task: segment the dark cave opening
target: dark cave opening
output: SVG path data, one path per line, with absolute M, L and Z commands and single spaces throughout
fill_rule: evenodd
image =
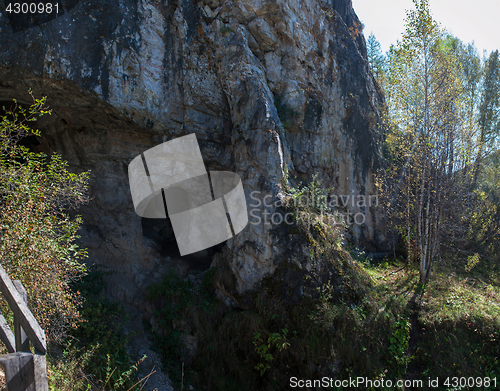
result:
M 12 101 L 2 100 L 0 102 L 0 117 L 6 116 L 8 120 L 18 123 L 22 122 L 31 131 L 37 130 L 37 121 L 26 121 L 28 111 L 30 106 L 27 104 Z M 23 136 L 13 132 L 10 136 L 13 140 L 17 140 L 15 144 L 28 148 L 32 152 L 40 152 L 39 149 L 40 144 L 39 137 L 33 134 Z M 18 115 L 17 120 L 12 113 L 13 111 Z M 26 115 L 22 113 L 22 109 L 26 111 Z
M 37 121 L 29 120 L 29 111 L 30 105 L 24 103 L 16 102 L 12 100 L 0 100 L 0 117 L 6 117 L 7 120 L 15 124 L 14 129 L 8 130 L 8 127 L 4 131 L 9 141 L 8 145 L 13 146 L 15 144 L 26 148 L 31 152 L 39 153 L 41 150 L 40 137 L 29 133 L 38 130 Z M 19 156 L 15 156 L 15 160 L 20 163 L 26 162 L 25 160 Z M 21 124 L 27 127 L 27 129 L 20 131 L 18 130 Z
M 181 257 L 170 218 L 168 217 L 155 219 L 149 218 L 142 218 L 141 221 L 143 236 L 153 241 L 155 248 L 163 258 L 169 257 L 175 261 L 179 261 L 187 266 L 189 270 L 198 271 L 208 270 L 210 267 L 215 255 L 221 251 L 226 243 L 221 243 L 212 247 Z M 189 210 L 189 195 L 182 189 L 178 187 L 168 189 L 170 196 L 174 195 L 177 199 L 175 207 L 178 211 Z

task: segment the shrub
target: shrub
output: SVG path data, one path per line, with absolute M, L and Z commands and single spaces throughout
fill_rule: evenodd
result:
M 82 221 L 80 216 L 71 217 L 68 211 L 87 201 L 87 192 L 89 173 L 75 174 L 67 170 L 68 165 L 57 153 L 49 157 L 42 153 L 35 153 L 19 143 L 23 138 L 29 136 L 40 136 L 40 132 L 30 127 L 38 118 L 51 112 L 45 105 L 45 98 L 35 99 L 32 94 L 33 104 L 28 108 L 21 107 L 15 100 L 12 108 L 4 109 L 4 114 L 0 116 L 0 262 L 13 280 L 20 279 L 27 291 L 31 309 L 41 326 L 47 331 L 49 338 L 59 339 L 69 327 L 75 327 L 78 319 L 77 305 L 79 301 L 79 293 L 71 291 L 68 284 L 86 271 L 81 261 L 87 253 L 76 245 L 77 233 Z

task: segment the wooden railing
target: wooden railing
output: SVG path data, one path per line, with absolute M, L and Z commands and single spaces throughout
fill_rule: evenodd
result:
M 46 346 L 45 333 L 27 306 L 27 296 L 26 291 L 20 281 L 11 281 L 4 268 L 0 264 L 0 289 L 13 313 L 14 317 L 14 332 L 13 334 L 3 315 L 0 314 L 0 339 L 6 346 L 9 354 L 0 356 L 0 365 L 4 368 L 7 391 L 48 391 L 46 364 Z M 30 341 L 34 348 L 34 355 L 30 350 Z

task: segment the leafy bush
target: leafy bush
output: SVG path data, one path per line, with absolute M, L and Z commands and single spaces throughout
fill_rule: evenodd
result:
M 410 322 L 406 319 L 401 318 L 392 325 L 393 335 L 389 338 L 390 342 L 389 350 L 391 354 L 396 361 L 396 363 L 402 366 L 406 369 L 406 365 L 409 359 L 406 354 L 409 347 L 410 329 Z
M 47 362 L 48 371 L 49 387 L 49 391 L 127 391 L 138 390 L 143 380 L 134 381 L 134 375 L 137 371 L 140 364 L 144 358 L 135 363 L 124 368 L 123 365 L 113 367 L 110 355 L 108 353 L 106 365 L 102 369 L 104 377 L 100 378 L 90 371 L 97 366 L 93 361 L 97 349 L 99 349 L 99 345 L 95 345 L 92 349 L 79 348 L 69 342 L 60 356 L 56 358 L 50 356 Z
M 468 217 L 468 231 L 466 235 L 468 246 L 472 251 L 476 251 L 483 255 L 482 259 L 483 261 L 478 269 L 482 269 L 486 275 L 492 272 L 500 273 L 498 267 L 499 255 L 500 231 L 500 210 L 498 207 L 498 197 L 500 193 L 498 188 L 487 192 L 480 190 L 476 190 L 473 198 L 471 211 Z
M 56 360 L 49 356 L 47 363 L 49 386 L 49 391 L 77 391 L 90 390 L 92 386 L 91 380 L 87 375 L 84 370 L 91 360 L 95 349 L 84 351 L 69 344 L 62 353 L 60 358 Z
M 254 340 L 255 350 L 260 355 L 261 361 L 254 368 L 259 371 L 262 376 L 267 370 L 271 368 L 270 363 L 274 358 L 272 354 L 272 350 L 282 351 L 291 345 L 286 339 L 286 335 L 288 334 L 288 330 L 284 327 L 281 332 L 270 333 L 267 339 L 267 343 L 262 337 L 260 332 L 255 333 Z
M 35 153 L 19 143 L 23 138 L 29 136 L 40 136 L 40 131 L 30 128 L 38 118 L 51 112 L 45 105 L 45 98 L 35 99 L 33 95 L 33 104 L 28 108 L 24 108 L 14 100 L 13 106 L 7 109 L 3 107 L 4 113 L 0 118 L 0 262 L 13 280 L 20 279 L 27 291 L 31 308 L 40 325 L 47 331 L 49 339 L 60 339 L 68 328 L 75 327 L 78 320 L 77 304 L 80 300 L 79 294 L 69 288 L 70 282 L 85 273 L 85 266 L 80 262 L 87 253 L 76 245 L 77 233 L 82 221 L 80 216 L 71 217 L 69 211 L 88 201 L 87 192 L 89 173 L 73 174 L 66 169 L 68 165 L 57 153 L 49 157 L 42 153 Z M 7 310 L 4 302 L 3 311 Z

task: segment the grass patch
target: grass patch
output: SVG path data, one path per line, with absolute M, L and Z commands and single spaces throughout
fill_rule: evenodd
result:
M 461 278 L 446 268 L 441 268 L 435 274 L 422 298 L 423 303 L 419 321 L 423 329 L 422 345 L 417 358 L 421 361 L 423 374 L 431 376 L 480 376 L 499 377 L 500 371 L 500 287 L 485 282 L 477 278 Z M 431 366 L 424 364 L 430 356 L 435 365 Z
M 418 271 L 416 265 L 400 265 L 396 263 L 388 262 L 375 267 L 365 263 L 362 268 L 373 278 L 374 288 L 374 298 L 382 308 L 401 308 L 402 313 L 394 314 L 396 321 L 387 331 L 389 339 L 389 351 L 395 356 L 386 360 L 389 365 L 399 362 L 400 376 L 405 376 L 411 369 L 418 374 L 418 379 L 434 378 L 438 377 L 443 380 L 449 376 L 483 377 L 498 378 L 500 371 L 500 287 L 481 279 L 481 273 L 477 273 L 472 277 L 465 277 L 461 267 L 459 273 L 448 266 L 439 265 L 434 272 L 429 284 L 418 294 Z M 411 305 L 413 296 L 418 309 L 416 322 L 412 325 L 414 329 L 415 347 L 411 358 L 407 353 L 406 362 L 402 361 L 406 338 L 398 338 L 403 331 L 404 320 L 414 312 Z M 495 389 L 491 386 L 481 389 Z M 387 376 L 391 378 L 389 368 Z M 402 348 L 397 355 L 398 347 Z
M 481 328 L 490 329 L 500 328 L 500 287 L 485 283 L 481 280 L 465 278 L 461 279 L 454 275 L 447 275 L 441 272 L 430 282 L 422 299 L 424 303 L 421 320 L 424 324 L 434 327 L 438 324 L 443 323 L 448 323 L 453 326 L 460 324 L 474 324 Z

